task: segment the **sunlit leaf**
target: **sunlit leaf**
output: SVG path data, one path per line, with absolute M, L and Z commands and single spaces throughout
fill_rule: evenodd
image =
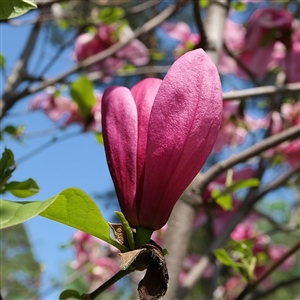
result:
M 203 8 L 207 8 L 209 4 L 209 0 L 199 0 L 199 5 Z
M 32 179 L 30 178 L 25 181 L 22 182 L 12 181 L 5 185 L 6 190 L 13 194 L 15 196 L 21 198 L 25 198 L 34 195 L 40 191 L 39 187 L 35 181 Z
M 99 18 L 102 23 L 111 24 L 121 19 L 125 14 L 124 10 L 120 7 L 102 7 L 99 13 Z
M 157 51 L 151 51 L 151 57 L 153 60 L 158 61 L 162 60 L 166 57 L 166 53 L 165 52 L 156 50 Z
M 237 11 L 240 12 L 242 12 L 246 10 L 247 9 L 247 5 L 245 3 L 241 2 L 237 1 L 239 2 L 232 2 L 232 8 Z
M 95 135 L 97 141 L 102 145 L 104 145 L 103 134 L 100 132 L 96 132 Z
M 72 98 L 77 104 L 80 112 L 85 119 L 89 117 L 90 113 L 91 110 L 96 103 L 96 99 L 94 95 L 94 90 L 93 83 L 84 75 L 82 75 L 75 81 L 71 84 L 70 95 L 71 93 Z
M 223 264 L 227 266 L 233 267 L 234 268 L 238 270 L 240 270 L 241 266 L 242 266 L 241 264 L 236 262 L 233 260 L 225 249 L 219 248 L 214 251 L 214 254 L 219 261 Z
M 8 1 L 1 1 L 0 10 L 0 19 L 3 20 L 17 17 L 22 15 L 32 9 L 36 9 L 37 7 L 34 0 L 10 0 Z
M 69 188 L 45 201 L 19 202 L 15 202 L 4 200 L 0 200 L 0 228 L 4 228 L 18 224 L 30 219 L 38 215 L 45 217 L 85 232 L 97 237 L 113 245 L 121 250 L 126 250 L 126 248 L 118 243 L 110 237 L 110 229 L 109 225 L 103 217 L 98 207 L 92 199 L 83 191 L 77 188 Z
M 232 209 L 233 207 L 233 203 L 232 198 L 230 194 L 223 194 L 225 195 L 221 195 L 216 198 L 216 203 L 217 203 L 221 206 L 224 211 L 228 211 Z

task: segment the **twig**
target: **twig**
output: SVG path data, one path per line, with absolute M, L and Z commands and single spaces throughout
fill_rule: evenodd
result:
M 208 47 L 208 41 L 206 33 L 203 22 L 202 21 L 201 12 L 201 8 L 198 0 L 193 0 L 193 4 L 194 18 L 198 28 L 199 33 L 201 37 L 201 38 L 198 44 L 196 46 L 195 44 L 195 49 L 200 48 L 204 49 L 205 51 Z
M 158 1 L 149 1 L 143 2 L 133 7 L 128 10 L 128 14 L 135 14 L 140 12 L 144 10 L 146 10 L 154 6 L 155 6 L 161 2 L 161 0 L 156 0 Z
M 284 85 L 279 87 L 273 86 L 266 86 L 251 88 L 249 89 L 239 90 L 228 92 L 223 94 L 223 100 L 225 101 L 239 99 L 243 99 L 251 97 L 259 96 L 264 95 L 273 95 L 279 93 L 288 93 L 286 92 L 295 93 L 299 93 L 300 91 L 300 82 L 296 82 L 298 83 L 294 83 L 286 84 Z
M 99 287 L 94 291 L 92 293 L 83 295 L 84 296 L 83 300 L 93 300 L 112 285 L 119 280 L 133 271 L 129 269 L 125 270 L 122 270 L 120 271 L 107 281 Z
M 46 149 L 50 146 L 57 142 L 64 141 L 68 139 L 72 138 L 79 135 L 80 134 L 82 134 L 82 131 L 78 131 L 80 132 L 73 132 L 69 134 L 67 134 L 59 138 L 55 137 L 54 137 L 49 141 L 45 143 L 28 153 L 16 160 L 18 166 L 21 162 L 22 163 L 33 156 L 37 155 L 36 154 L 41 152 Z
M 225 51 L 230 57 L 234 59 L 239 67 L 248 75 L 252 82 L 259 86 L 262 85 L 258 82 L 256 77 L 243 62 L 230 51 L 225 43 L 223 45 Z
M 241 300 L 245 298 L 245 296 L 255 290 L 256 287 L 261 283 L 275 270 L 289 257 L 293 254 L 300 249 L 300 241 L 297 243 L 285 253 L 267 269 L 258 279 L 251 284 L 246 287 L 240 294 L 236 299 L 237 300 Z
M 37 39 L 41 28 L 41 22 L 37 22 L 33 27 L 28 40 L 24 49 L 12 73 L 8 78 L 4 91 L 2 101 L 0 101 L 0 117 L 5 114 L 6 111 L 11 107 L 12 107 L 15 102 L 16 89 L 22 81 L 27 72 L 27 65 Z M 39 18 L 41 18 L 43 11 L 41 11 Z
M 277 291 L 277 290 L 291 285 L 297 283 L 299 284 L 300 280 L 300 275 L 283 281 L 281 281 L 270 288 L 262 292 L 254 292 L 250 300 L 255 300 L 263 298 Z
M 202 193 L 207 186 L 211 181 L 215 179 L 224 172 L 239 163 L 244 162 L 251 158 L 256 156 L 267 150 L 280 144 L 286 141 L 295 139 L 300 136 L 300 126 L 296 125 L 274 135 L 269 137 L 254 145 L 248 149 L 226 160 L 217 163 L 210 168 L 206 173 L 202 173 L 197 176 L 190 185 L 187 190 L 187 196 L 190 196 L 191 193 L 193 193 L 200 197 Z M 191 203 L 194 204 L 201 204 L 198 202 L 196 203 Z M 186 201 L 189 202 L 187 198 Z
M 292 210 L 291 213 L 295 212 L 297 214 L 296 217 L 297 218 L 291 218 L 289 224 L 281 224 L 277 222 L 272 217 L 267 214 L 257 210 L 258 209 L 254 209 L 254 212 L 262 218 L 269 222 L 275 229 L 284 232 L 290 232 L 295 231 L 298 227 L 298 221 L 297 217 L 299 213 L 296 209 Z

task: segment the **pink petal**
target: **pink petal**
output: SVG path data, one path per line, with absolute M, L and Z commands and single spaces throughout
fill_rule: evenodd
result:
M 137 127 L 137 112 L 136 105 L 129 89 L 122 87 L 111 87 L 106 89 L 102 99 L 102 119 L 103 135 L 107 160 L 111 175 L 113 179 L 116 191 L 122 211 L 132 226 L 139 225 L 136 216 L 135 195 L 136 191 L 136 172 L 137 140 L 138 136 Z
M 189 52 L 180 58 L 173 64 L 162 83 L 153 104 L 149 124 L 147 151 L 143 197 L 139 213 L 139 221 L 141 225 L 156 229 L 162 227 L 166 222 L 174 205 L 182 193 L 203 166 L 213 147 L 220 127 L 222 110 L 222 99 L 220 79 L 216 67 L 202 49 Z M 153 218 L 149 222 L 149 216 Z
M 147 143 L 148 127 L 150 114 L 155 97 L 160 86 L 162 81 L 161 79 L 153 78 L 147 78 L 132 87 L 131 92 L 136 104 L 138 116 L 138 128 L 137 163 L 137 192 L 136 199 L 141 199 L 142 195 L 143 183 L 144 171 L 144 167 L 146 156 L 146 147 Z

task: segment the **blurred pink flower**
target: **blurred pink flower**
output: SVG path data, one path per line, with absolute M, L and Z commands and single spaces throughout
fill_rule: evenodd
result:
M 102 103 L 102 124 L 105 149 L 109 167 L 115 186 L 119 202 L 122 210 L 131 227 L 135 228 L 142 227 L 152 230 L 156 230 L 164 226 L 167 221 L 174 205 L 184 190 L 200 170 L 212 149 L 220 126 L 222 107 L 222 97 L 220 80 L 215 66 L 203 50 L 199 49 L 187 53 L 179 58 L 172 66 L 164 79 L 148 78 L 138 83 L 130 90 L 124 87 L 109 87 L 104 93 Z
M 254 220 L 246 220 L 246 221 L 239 223 L 231 233 L 230 237 L 231 239 L 236 241 L 240 241 L 248 239 L 252 239 L 255 235 L 256 231 L 256 227 L 253 221 Z
M 65 127 L 71 124 L 76 123 L 80 124 L 84 130 L 88 130 L 97 132 L 101 130 L 101 105 L 102 95 L 95 91 L 95 95 L 97 102 L 91 111 L 91 115 L 89 120 L 85 120 L 82 116 L 78 108 L 77 104 L 70 99 L 66 97 L 61 96 L 55 97 L 53 93 L 42 93 L 37 95 L 31 102 L 29 108 L 31 110 L 41 110 L 46 113 L 47 116 L 54 121 L 61 121 L 62 125 Z
M 197 254 L 189 254 L 191 255 L 187 255 L 184 259 L 182 267 L 182 270 L 179 277 L 179 281 L 180 283 L 184 282 L 184 281 L 186 277 L 189 272 L 193 267 L 201 258 L 201 256 Z M 208 278 L 212 276 L 214 271 L 214 266 L 213 264 L 209 264 L 209 265 L 206 269 L 203 274 L 203 278 Z
M 72 102 L 71 99 L 61 96 L 55 97 L 53 93 L 41 93 L 34 97 L 30 104 L 29 109 L 32 110 L 41 110 L 45 112 L 53 121 L 57 121 L 76 112 L 77 111 L 77 107 L 76 103 Z
M 120 30 L 116 27 L 118 26 L 102 24 L 98 28 L 96 33 L 86 33 L 82 34 L 76 39 L 73 57 L 76 61 L 81 62 L 87 58 L 103 51 L 107 49 L 120 40 L 129 38 L 133 33 L 129 26 L 125 26 Z M 103 81 L 109 81 L 113 75 L 115 75 L 118 69 L 122 68 L 125 64 L 126 60 L 138 66 L 144 65 L 148 63 L 150 58 L 149 56 L 149 52 L 146 46 L 138 40 L 135 39 L 120 50 L 113 56 L 111 56 L 100 62 L 95 64 L 88 69 L 89 72 L 100 71 L 104 74 Z M 118 38 L 114 35 L 119 30 Z
M 269 255 L 271 260 L 276 261 L 284 255 L 289 249 L 287 246 L 283 245 L 271 245 L 269 249 Z M 280 265 L 280 269 L 284 271 L 288 271 L 292 269 L 295 265 L 295 256 L 290 256 Z
M 200 41 L 200 35 L 197 33 L 192 33 L 190 28 L 189 25 L 184 22 L 180 21 L 180 22 L 173 23 L 169 22 L 165 22 L 161 25 L 163 30 L 172 38 L 180 41 L 180 43 L 177 47 L 175 51 L 176 55 L 176 57 L 178 57 L 185 53 L 186 51 L 194 49 L 194 45 L 195 47 Z
M 284 71 L 286 75 L 288 83 L 300 82 L 300 63 L 296 63 L 300 61 L 300 26 L 299 23 L 292 36 L 292 43 L 291 47 L 287 47 L 281 42 L 276 42 L 274 48 L 273 57 L 273 61 L 272 66 L 280 65 Z
M 235 120 L 240 119 L 238 115 L 239 106 L 240 102 L 238 101 L 225 101 L 223 104 L 223 111 L 221 127 L 214 147 L 213 152 L 216 153 L 220 152 L 227 146 L 234 147 L 244 142 L 247 132 L 245 128 L 236 124 Z
M 240 53 L 243 48 L 245 42 L 246 28 L 241 24 L 234 22 L 229 19 L 228 18 L 225 25 L 224 36 L 224 42 L 229 50 L 236 55 Z M 219 60 L 217 66 L 220 73 L 225 74 L 231 73 L 236 75 L 238 67 L 235 59 L 229 56 L 223 48 L 220 53 Z
M 240 59 L 253 74 L 259 77 L 263 76 L 266 72 L 267 68 L 271 61 L 275 43 L 278 40 L 288 47 L 290 46 L 291 42 L 292 25 L 294 18 L 290 12 L 285 10 L 272 7 L 256 9 L 250 17 L 246 27 L 247 31 L 244 48 L 239 57 Z M 239 70 L 239 75 L 244 76 L 248 76 L 241 70 Z

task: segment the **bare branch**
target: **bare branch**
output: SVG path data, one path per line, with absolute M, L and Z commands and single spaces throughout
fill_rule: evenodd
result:
M 0 101 L 0 117 L 5 114 L 6 111 L 11 107 L 12 107 L 15 101 L 14 100 L 17 88 L 27 74 L 27 65 L 30 58 L 41 28 L 41 23 L 37 22 L 33 27 L 28 40 L 24 49 L 11 75 L 8 77 L 4 91 L 2 101 Z M 42 10 L 41 12 L 39 19 L 42 15 Z
M 201 8 L 198 0 L 193 0 L 194 12 L 194 18 L 198 28 L 199 33 L 201 36 L 200 42 L 194 47 L 197 48 L 201 48 L 204 50 L 206 50 L 208 46 L 208 41 L 204 26 L 201 15 Z
M 300 126 L 296 125 L 285 130 L 275 135 L 271 136 L 260 142 L 254 145 L 248 149 L 224 161 L 219 162 L 212 166 L 206 173 L 202 173 L 197 176 L 190 185 L 185 193 L 189 197 L 191 193 L 199 196 L 200 197 L 203 191 L 207 186 L 210 182 L 216 178 L 224 172 L 239 163 L 244 162 L 251 158 L 256 156 L 267 150 L 280 144 L 285 141 L 295 139 L 300 136 Z M 196 204 L 195 202 L 191 204 Z
M 179 0 L 176 4 L 172 4 L 163 11 L 140 27 L 135 30 L 132 36 L 125 41 L 120 41 L 107 49 L 86 59 L 75 66 L 69 70 L 60 75 L 55 78 L 47 80 L 38 86 L 26 88 L 25 90 L 14 97 L 9 96 L 9 101 L 5 98 L 1 101 L 2 105 L 2 109 L 0 112 L 0 119 L 4 116 L 7 110 L 17 101 L 23 97 L 35 93 L 44 89 L 49 86 L 61 81 L 73 74 L 91 66 L 105 59 L 114 54 L 125 46 L 133 40 L 148 32 L 152 30 L 160 24 L 165 20 L 174 14 L 186 4 L 189 0 Z M 39 26 L 38 23 L 34 26 Z M 9 92 L 13 89 L 8 89 Z M 19 80 L 18 84 L 21 82 Z
M 257 300 L 263 298 L 272 294 L 277 291 L 277 290 L 297 283 L 299 284 L 300 280 L 300 275 L 289 279 L 281 281 L 276 284 L 270 288 L 262 292 L 254 292 L 250 300 Z
M 223 100 L 225 101 L 239 99 L 243 99 L 251 97 L 259 96 L 264 95 L 272 95 L 280 93 L 299 93 L 300 91 L 300 82 L 296 83 L 285 84 L 285 85 L 279 87 L 273 86 L 265 86 L 247 89 L 228 92 L 223 94 Z

